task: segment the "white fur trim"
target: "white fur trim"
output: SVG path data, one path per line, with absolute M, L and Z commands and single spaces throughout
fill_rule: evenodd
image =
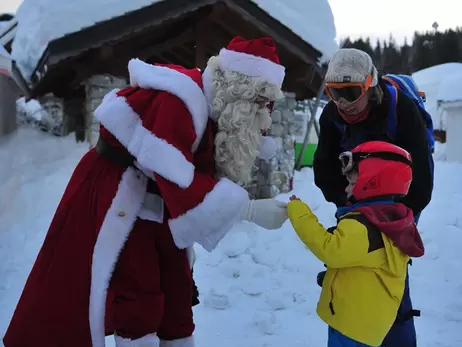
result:
M 126 338 L 123 338 L 119 336 L 115 335 L 115 337 L 116 347 L 159 347 L 160 341 L 156 333 L 152 333 L 154 334 L 149 334 L 142 337 L 134 340 Z
M 285 74 L 285 70 L 284 66 L 275 63 L 267 59 L 244 53 L 233 51 L 224 48 L 220 50 L 219 57 L 219 63 L 220 69 L 224 71 L 229 70 L 241 73 L 251 77 L 263 77 L 270 83 L 275 85 L 281 89 Z
M 262 136 L 259 149 L 259 158 L 264 160 L 268 160 L 274 157 L 276 154 L 278 147 L 278 145 L 276 141 L 273 137 L 267 136 Z
M 186 213 L 174 219 L 169 220 L 169 224 L 174 241 L 178 248 L 182 249 L 191 246 L 196 242 L 209 252 L 213 250 L 220 241 L 240 218 L 241 213 L 246 202 L 249 200 L 248 193 L 245 189 L 225 178 L 223 178 L 217 183 L 212 191 L 208 193 L 200 204 Z
M 207 124 L 209 108 L 205 97 L 202 90 L 196 82 L 188 76 L 173 69 L 166 67 L 148 64 L 138 59 L 130 59 L 128 66 L 131 84 L 140 87 L 166 91 L 180 98 L 185 104 L 192 116 L 197 138 L 193 144 L 192 151 L 196 151 L 204 133 Z
M 107 212 L 97 238 L 93 253 L 91 280 L 89 312 L 89 319 L 92 342 L 92 347 L 105 347 L 105 313 L 107 290 L 114 268 L 120 253 L 132 229 L 142 205 L 146 191 L 147 183 L 147 178 L 132 168 L 128 168 L 123 174 L 116 194 L 110 207 Z
M 209 110 L 209 116 L 213 115 L 212 114 L 212 105 L 214 94 L 214 89 L 212 81 L 213 81 L 213 73 L 212 69 L 208 63 L 202 74 L 203 91 L 208 104 Z
M 189 337 L 168 341 L 164 340 L 160 340 L 160 347 L 195 347 L 194 339 L 192 335 Z
M 186 159 L 182 152 L 163 139 L 156 136 L 144 127 L 140 118 L 127 103 L 124 97 L 117 96 L 117 90 L 113 90 L 107 94 L 100 105 L 95 112 L 95 118 L 110 132 L 116 137 L 119 141 L 132 155 L 136 157 L 137 161 L 143 168 L 153 171 L 183 188 L 187 188 L 192 183 L 194 176 L 194 165 Z

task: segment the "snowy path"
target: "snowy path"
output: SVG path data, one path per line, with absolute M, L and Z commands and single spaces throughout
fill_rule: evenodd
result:
M 279 231 L 266 231 L 250 224 L 243 224 L 235 228 L 214 253 L 210 254 L 197 247 L 198 259 L 195 269 L 195 277 L 201 293 L 201 305 L 195 309 L 196 328 L 196 346 L 201 347 L 320 347 L 325 346 L 327 328 L 316 316 L 315 309 L 320 290 L 315 283 L 316 274 L 324 267 L 303 247 L 287 222 Z M 25 281 L 45 235 L 49 223 L 73 168 L 87 148 L 87 145 L 76 145 L 71 138 L 59 139 L 28 129 L 21 129 L 19 134 L 10 144 L 0 143 L 0 161 L 10 165 L 1 165 L 0 173 L 0 335 L 3 336 Z M 411 270 L 411 291 L 416 307 L 422 310 L 422 317 L 417 320 L 420 347 L 449 347 L 462 346 L 462 278 L 460 274 L 462 255 L 458 247 L 462 242 L 462 166 L 437 161 L 434 199 L 421 217 L 420 228 L 426 247 L 426 257 L 415 261 Z M 334 223 L 333 206 L 325 203 L 319 190 L 313 185 L 311 169 L 296 175 L 295 192 L 313 208 L 327 227 Z M 113 347 L 112 339 L 108 339 L 108 346 Z M 12 151 L 16 157 L 11 159 Z

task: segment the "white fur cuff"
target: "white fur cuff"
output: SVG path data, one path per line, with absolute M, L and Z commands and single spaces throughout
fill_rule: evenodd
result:
M 115 337 L 116 347 L 159 347 L 160 340 L 158 338 L 156 333 L 152 333 L 154 334 L 149 334 L 142 337 L 134 340 L 126 338 L 123 338 L 119 336 L 115 335 Z
M 194 347 L 195 345 L 193 336 L 191 336 L 189 337 L 183 338 L 169 341 L 163 340 L 160 341 L 160 347 Z
M 184 214 L 174 219 L 169 220 L 169 224 L 174 241 L 178 248 L 183 249 L 191 246 L 196 242 L 200 244 L 203 248 L 210 252 L 216 247 L 221 240 L 240 218 L 241 213 L 245 203 L 249 200 L 248 192 L 240 186 L 223 177 L 205 197 L 203 201 L 198 205 Z

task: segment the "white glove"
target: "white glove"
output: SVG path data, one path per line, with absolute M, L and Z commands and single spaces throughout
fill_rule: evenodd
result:
M 260 200 L 250 200 L 246 205 L 241 215 L 241 219 L 243 220 L 252 222 L 266 229 L 277 229 L 281 228 L 284 222 L 288 219 L 287 210 L 287 203 L 275 200 L 276 199 L 264 199 Z
M 190 246 L 191 247 L 186 248 L 187 256 L 190 267 L 192 269 L 195 263 L 196 259 L 196 253 L 194 247 L 194 245 Z

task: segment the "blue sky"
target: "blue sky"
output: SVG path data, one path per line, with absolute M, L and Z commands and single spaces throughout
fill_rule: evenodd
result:
M 405 36 L 412 38 L 414 31 L 432 30 L 432 22 L 438 22 L 441 30 L 462 26 L 461 12 L 457 0 L 422 0 L 329 0 L 335 19 L 338 37 L 351 36 L 355 38 L 361 36 L 368 36 L 375 40 L 376 38 L 385 39 L 392 33 L 399 43 L 403 42 Z M 0 13 L 7 12 L 15 12 L 22 0 L 0 0 Z

